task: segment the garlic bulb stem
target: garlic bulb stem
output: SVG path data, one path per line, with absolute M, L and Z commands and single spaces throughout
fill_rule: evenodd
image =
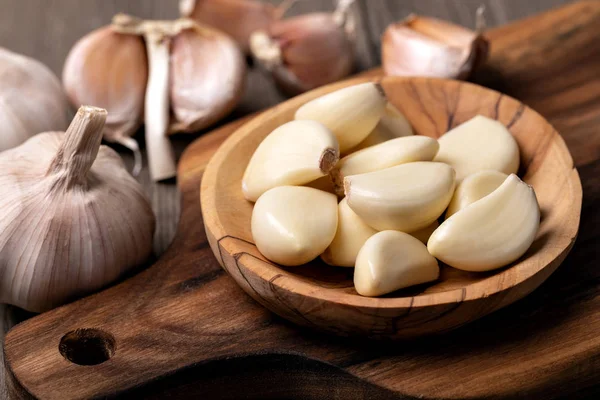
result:
M 99 150 L 107 114 L 106 110 L 100 108 L 88 106 L 81 106 L 66 132 L 66 136 L 56 155 L 50 164 L 46 176 L 54 175 L 58 177 L 57 182 L 63 183 L 65 186 L 54 185 L 55 188 L 60 186 L 63 189 L 69 189 L 77 185 L 85 184 L 85 179 L 87 174 L 95 160 Z

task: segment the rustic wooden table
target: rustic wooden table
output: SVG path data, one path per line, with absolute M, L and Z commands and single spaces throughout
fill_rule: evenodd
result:
M 118 12 L 125 12 L 142 17 L 166 19 L 177 16 L 177 1 L 151 0 L 89 0 L 85 2 L 70 0 L 0 0 L 0 46 L 37 58 L 46 64 L 60 76 L 66 54 L 77 39 L 91 30 L 108 23 L 112 15 Z M 476 7 L 483 3 L 487 9 L 486 15 L 489 26 L 495 26 L 569 2 L 568 0 L 389 0 L 358 0 L 356 10 L 359 15 L 357 53 L 357 67 L 361 70 L 376 66 L 380 60 L 379 37 L 388 24 L 404 17 L 411 12 L 430 15 L 458 22 L 466 26 L 473 26 Z M 175 231 L 179 215 L 179 196 L 174 182 L 162 183 L 151 183 L 146 168 L 139 178 L 151 199 L 159 223 L 155 239 L 155 251 L 157 255 L 163 252 L 171 241 Z M 227 120 L 232 120 L 248 113 L 262 109 L 281 101 L 285 98 L 275 89 L 270 80 L 256 70 L 251 69 L 245 95 L 241 104 Z M 0 335 L 4 334 L 15 322 L 25 317 L 18 309 L 1 306 L 0 311 Z M 333 1 L 303 0 L 291 10 L 293 14 L 316 10 L 331 10 Z M 196 136 L 179 136 L 172 139 L 179 154 Z M 132 158 L 126 150 L 118 149 L 128 165 L 132 165 Z M 3 382 L 0 382 L 0 398 L 6 398 Z M 4 381 L 2 368 L 0 370 L 0 381 Z

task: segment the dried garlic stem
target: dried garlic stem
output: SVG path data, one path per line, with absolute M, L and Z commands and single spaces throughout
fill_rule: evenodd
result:
M 86 176 L 96 158 L 101 142 L 104 127 L 107 115 L 107 110 L 89 106 L 81 106 L 78 111 L 65 134 L 66 136 L 56 155 L 50 164 L 46 175 L 56 175 L 58 178 L 56 188 L 60 187 L 64 189 L 69 189 L 76 185 L 84 184 Z

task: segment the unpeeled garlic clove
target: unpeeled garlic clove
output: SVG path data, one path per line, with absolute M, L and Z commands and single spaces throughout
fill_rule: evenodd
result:
M 364 140 L 351 150 L 351 152 L 357 151 L 369 147 L 400 137 L 410 136 L 413 135 L 413 131 L 409 121 L 406 118 L 395 106 L 388 102 L 386 105 L 385 111 L 379 122 L 370 134 Z
M 507 175 L 497 171 L 488 170 L 478 172 L 468 176 L 461 182 L 457 186 L 452 199 L 445 214 L 446 219 L 462 209 L 493 192 L 505 181 Z
M 65 95 L 57 78 L 46 66 L 35 60 L 4 49 L 0 48 L 0 117 L 0 152 L 17 146 L 39 132 L 65 129 L 68 124 L 67 118 L 68 108 Z
M 472 72 L 484 62 L 488 54 L 489 44 L 481 33 L 485 25 L 483 18 L 483 7 L 477 10 L 476 31 L 472 31 L 461 26 L 437 19 L 412 15 L 403 21 L 388 26 L 382 37 L 382 62 L 385 74 L 395 76 L 427 76 L 444 78 L 465 79 L 469 77 Z
M 297 110 L 295 116 L 295 120 L 314 120 L 322 123 L 334 133 L 339 143 L 340 152 L 346 152 L 364 140 L 378 123 L 385 110 L 386 100 L 381 86 L 374 83 L 364 83 L 347 87 L 325 95 L 306 103 Z
M 352 72 L 354 63 L 353 47 L 354 29 L 354 21 L 349 9 L 355 0 L 339 0 L 337 10 L 333 13 L 315 13 L 274 21 L 265 29 L 254 32 L 250 38 L 250 49 L 255 59 L 272 74 L 276 81 L 286 92 L 296 94 L 339 80 Z
M 431 236 L 428 243 L 429 253 L 450 266 L 467 271 L 488 271 L 507 265 L 521 257 L 531 245 L 538 231 L 540 219 L 540 210 L 533 188 L 520 180 L 516 175 L 511 174 L 497 190 L 457 212 L 444 222 L 440 226 Z
M 282 265 L 293 266 L 304 264 L 315 258 L 329 246 L 335 235 L 338 221 L 337 204 L 337 199 L 335 195 L 311 188 L 299 186 L 280 186 L 272 189 L 264 193 L 255 203 L 252 215 L 251 228 L 254 241 L 259 251 L 268 259 Z
M 397 230 L 409 233 L 426 227 L 431 224 L 443 213 L 451 199 L 455 185 L 454 170 L 446 164 L 433 162 L 414 162 L 393 167 L 378 171 L 357 175 L 352 175 L 344 178 L 345 192 L 349 206 L 370 226 L 378 230 Z
M 411 235 L 401 232 L 388 230 L 376 233 L 368 239 L 358 253 L 354 275 L 354 283 L 356 291 L 362 296 L 378 296 L 411 286 L 436 280 L 439 276 L 439 267 L 436 259 L 429 254 L 425 245 Z
M 439 226 L 439 222 L 436 220 L 430 225 L 426 227 L 410 233 L 410 235 L 416 238 L 422 242 L 422 243 L 427 244 L 428 241 L 430 237 L 433 233 Z
M 107 141 L 120 143 L 134 152 L 136 159 L 134 176 L 140 171 L 142 160 L 137 142 L 132 137 L 142 123 L 142 111 L 144 107 L 144 99 L 148 76 L 146 49 L 142 38 L 116 32 L 111 25 L 96 30 L 80 39 L 69 52 L 63 70 L 63 83 L 67 94 L 72 104 L 76 107 L 86 104 L 92 104 L 109 110 L 103 136 Z
M 328 264 L 336 266 L 351 267 L 355 265 L 357 256 L 359 251 L 363 246 L 367 239 L 378 232 L 366 224 L 348 205 L 346 199 L 342 199 L 338 206 L 338 224 L 336 233 L 334 238 L 330 245 L 321 256 L 321 259 Z
M 330 173 L 337 193 L 341 197 L 344 193 L 344 178 L 347 176 L 361 174 L 380 170 L 403 164 L 420 161 L 432 161 L 438 151 L 439 147 L 437 140 L 424 136 L 410 136 L 393 139 L 385 142 L 353 153 L 341 159 Z
M 292 185 L 303 185 L 328 174 L 339 159 L 339 149 L 337 141 L 332 132 L 319 122 L 306 120 L 289 122 L 277 128 L 262 141 L 254 153 L 245 171 L 242 181 L 242 190 L 246 199 L 251 201 L 255 201 L 268 190 L 277 186 Z
M 446 163 L 452 166 L 456 172 L 456 178 L 459 182 L 467 176 L 483 170 L 495 170 L 507 174 L 516 173 L 519 166 L 519 148 L 514 138 L 501 122 L 479 115 L 452 129 L 438 139 L 440 147 L 434 161 Z

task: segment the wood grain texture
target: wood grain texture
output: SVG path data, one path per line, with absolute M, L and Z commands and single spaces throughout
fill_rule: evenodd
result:
M 13 328 L 6 339 L 6 363 L 17 378 L 12 393 L 30 393 L 41 399 L 65 399 L 104 396 L 128 398 L 164 398 L 174 392 L 178 398 L 219 398 L 252 397 L 255 387 L 258 398 L 301 397 L 294 390 L 305 388 L 304 397 L 348 398 L 347 386 L 357 398 L 596 398 L 600 393 L 600 339 L 597 334 L 600 320 L 600 271 L 596 268 L 600 191 L 600 160 L 589 155 L 600 146 L 599 136 L 592 135 L 600 107 L 600 89 L 593 85 L 580 85 L 580 75 L 591 77 L 600 66 L 598 57 L 589 57 L 584 64 L 574 54 L 586 47 L 588 54 L 600 54 L 600 44 L 595 39 L 600 21 L 600 3 L 586 2 L 491 32 L 492 52 L 490 65 L 478 81 L 503 89 L 528 104 L 542 90 L 551 101 L 536 109 L 553 121 L 570 147 L 582 179 L 584 194 L 580 235 L 574 250 L 559 269 L 540 288 L 521 301 L 446 335 L 397 344 L 337 338 L 294 327 L 260 307 L 231 280 L 214 259 L 203 231 L 198 203 L 200 176 L 211 154 L 240 123 L 228 126 L 191 144 L 182 160 L 178 184 L 182 191 L 182 217 L 174 244 L 155 265 L 130 280 L 98 294 L 31 319 Z M 79 328 L 97 328 L 113 336 L 117 347 L 112 357 L 104 363 L 83 367 L 69 362 L 57 352 L 62 336 Z M 202 375 L 211 377 L 212 366 L 222 382 L 248 382 L 235 393 L 203 380 Z M 274 374 L 266 377 L 252 366 L 267 364 L 280 371 L 291 371 L 294 377 Z M 581 114 L 560 96 L 568 92 L 587 114 Z M 577 74 L 563 73 L 555 84 L 547 81 L 557 70 L 569 71 L 577 68 Z M 540 59 L 550 54 L 557 64 L 550 69 Z M 270 379 L 272 392 L 255 380 Z M 527 66 L 545 79 L 538 79 L 522 66 Z M 262 355 L 273 362 L 262 364 L 256 358 Z

